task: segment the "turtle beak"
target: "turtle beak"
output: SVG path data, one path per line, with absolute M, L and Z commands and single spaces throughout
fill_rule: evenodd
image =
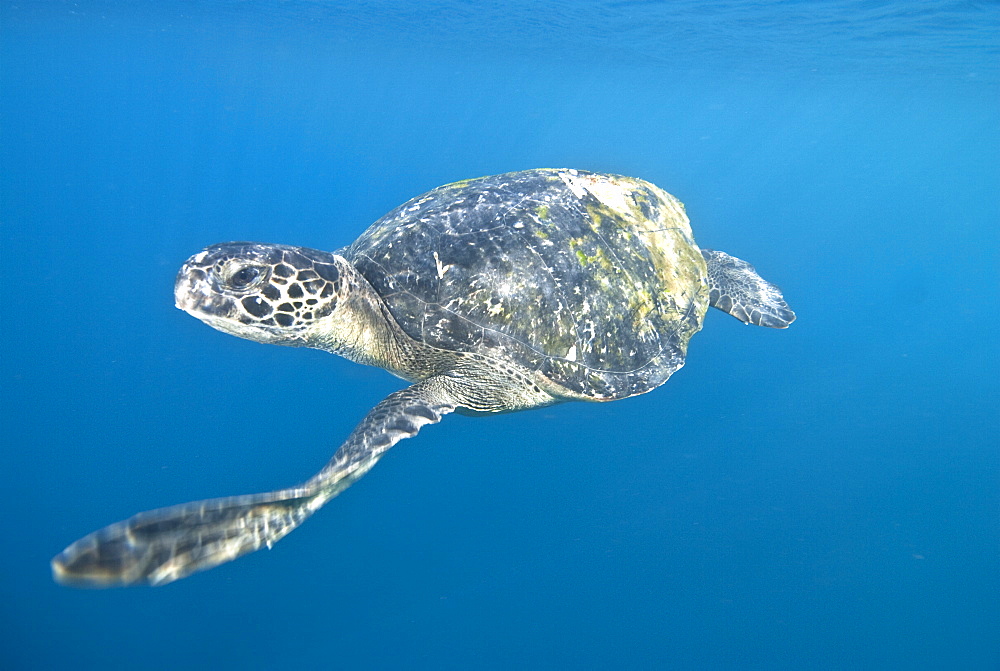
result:
M 232 300 L 218 292 L 210 278 L 208 266 L 204 263 L 207 253 L 201 252 L 188 260 L 180 270 L 175 281 L 174 293 L 176 307 L 200 319 L 224 316 L 229 316 L 233 309 Z
M 175 306 L 186 312 L 192 312 L 196 305 L 208 298 L 205 285 L 207 284 L 204 272 L 199 270 L 194 272 L 188 263 L 181 268 L 176 279 L 174 288 Z
M 193 306 L 192 296 L 196 282 L 191 279 L 188 265 L 184 264 L 176 279 L 174 288 L 175 306 L 180 309 L 186 312 L 190 312 Z

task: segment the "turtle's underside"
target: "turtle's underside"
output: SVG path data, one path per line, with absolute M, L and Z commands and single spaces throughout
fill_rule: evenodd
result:
M 681 203 L 667 193 L 643 180 L 571 170 L 534 170 L 458 182 L 417 197 L 383 217 L 350 246 L 335 253 L 280 245 L 230 243 L 213 246 L 189 259 L 178 275 L 175 291 L 177 306 L 221 331 L 260 342 L 318 348 L 385 369 L 412 383 L 376 405 L 319 473 L 301 486 L 268 493 L 202 501 L 146 512 L 93 533 L 70 545 L 52 561 L 55 579 L 69 584 L 99 586 L 166 583 L 273 544 L 370 469 L 388 448 L 453 411 L 472 413 L 516 411 L 568 400 L 612 401 L 653 390 L 684 364 L 689 338 L 700 329 L 709 303 L 748 323 L 784 329 L 795 319 L 777 288 L 760 278 L 749 264 L 724 253 L 697 248 Z

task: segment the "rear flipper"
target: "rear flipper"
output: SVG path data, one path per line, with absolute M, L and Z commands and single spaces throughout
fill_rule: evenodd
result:
M 743 322 L 773 328 L 786 328 L 797 318 L 785 301 L 778 287 L 761 278 L 750 264 L 723 252 L 703 249 L 702 253 L 708 265 L 711 306 L 726 312 Z
M 54 578 L 60 583 L 82 587 L 104 587 L 164 584 L 232 560 L 265 546 L 270 547 L 331 499 L 367 472 L 385 451 L 401 439 L 415 435 L 423 425 L 437 422 L 456 407 L 441 378 L 430 378 L 392 394 L 377 405 L 355 429 L 324 469 L 301 487 L 267 493 L 194 502 L 145 512 L 99 530 L 71 544 L 51 561 Z

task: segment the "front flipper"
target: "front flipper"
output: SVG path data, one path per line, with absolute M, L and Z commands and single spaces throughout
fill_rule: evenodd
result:
M 53 577 L 60 583 L 85 587 L 107 587 L 143 584 L 161 585 L 229 561 L 265 546 L 270 547 L 369 470 L 383 454 L 398 441 L 415 435 L 423 425 L 437 422 L 457 407 L 442 378 L 431 378 L 387 396 L 358 425 L 322 471 L 300 487 L 261 494 L 206 500 L 146 512 L 96 531 L 70 545 L 52 560 Z
M 797 318 L 783 298 L 780 289 L 759 276 L 753 266 L 746 262 L 723 252 L 703 249 L 702 254 L 706 261 L 708 269 L 711 306 L 726 312 L 745 323 L 774 328 L 786 328 Z

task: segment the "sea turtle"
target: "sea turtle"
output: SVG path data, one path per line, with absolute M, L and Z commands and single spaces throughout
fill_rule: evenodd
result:
M 93 586 L 163 584 L 273 544 L 368 471 L 389 447 L 454 411 L 476 414 L 523 410 L 569 400 L 612 401 L 651 391 L 683 365 L 689 339 L 700 329 L 709 304 L 746 323 L 785 329 L 795 318 L 778 289 L 761 278 L 749 264 L 722 252 L 702 250 L 695 244 L 683 206 L 677 199 L 645 180 L 566 169 L 540 169 L 467 180 L 439 187 L 404 204 L 377 221 L 354 244 L 333 253 L 291 246 L 238 242 L 214 245 L 191 257 L 181 268 L 175 284 L 176 306 L 221 331 L 259 342 L 317 348 L 385 369 L 411 383 L 374 406 L 320 472 L 300 486 L 268 493 L 200 501 L 142 513 L 79 539 L 52 560 L 54 577 L 64 583 Z

